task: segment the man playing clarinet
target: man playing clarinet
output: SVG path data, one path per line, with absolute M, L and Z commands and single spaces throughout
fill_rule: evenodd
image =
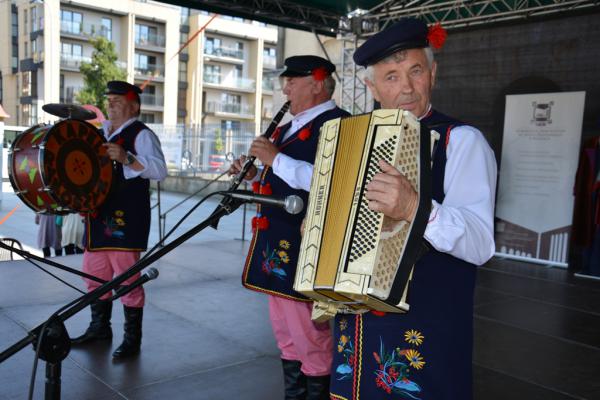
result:
M 285 385 L 285 399 L 329 399 L 329 379 L 332 356 L 332 338 L 329 324 L 311 322 L 312 301 L 292 289 L 301 240 L 300 227 L 306 211 L 293 216 L 282 209 L 259 206 L 257 215 L 252 222 L 254 233 L 245 265 L 242 280 L 245 287 L 268 295 L 271 325 L 281 354 Z M 294 116 L 290 122 L 276 129 L 271 138 L 258 137 L 253 142 L 248 153 L 261 161 L 263 168 L 251 167 L 244 179 L 253 181 L 253 190 L 257 193 L 282 197 L 290 195 L 297 195 L 307 202 L 320 127 L 328 120 L 350 115 L 338 107 L 331 98 L 335 88 L 335 81 L 331 75 L 335 70 L 335 65 L 320 57 L 307 55 L 290 57 L 285 60 L 286 70 L 280 75 L 284 80 L 283 92 L 290 103 L 290 113 Z M 229 174 L 237 174 L 241 169 L 246 157 L 241 157 L 232 164 Z

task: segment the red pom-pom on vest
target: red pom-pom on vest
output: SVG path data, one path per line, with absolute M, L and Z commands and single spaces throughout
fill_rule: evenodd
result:
M 311 135 L 311 131 L 308 127 L 301 130 L 298 135 L 298 139 L 302 141 L 305 141 L 309 139 Z
M 261 185 L 259 193 L 265 195 L 271 195 L 272 193 L 272 188 L 269 182 L 264 185 Z

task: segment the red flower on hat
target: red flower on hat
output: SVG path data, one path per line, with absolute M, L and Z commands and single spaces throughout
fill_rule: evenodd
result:
M 431 47 L 437 50 L 441 48 L 444 44 L 447 37 L 447 32 L 441 25 L 439 22 L 429 28 L 428 31 L 427 38 Z
M 305 141 L 309 139 L 311 135 L 311 132 L 310 127 L 306 127 L 300 131 L 298 135 L 298 139 L 302 141 Z
M 311 74 L 314 79 L 318 81 L 322 81 L 326 79 L 329 74 L 326 68 L 324 67 L 320 67 L 313 69 Z

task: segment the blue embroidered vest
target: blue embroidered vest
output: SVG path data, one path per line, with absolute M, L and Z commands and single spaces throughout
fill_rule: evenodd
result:
M 269 221 L 269 226 L 265 230 L 257 229 L 254 233 L 245 265 L 242 278 L 243 285 L 250 289 L 286 298 L 304 301 L 312 301 L 293 290 L 293 285 L 301 240 L 300 227 L 305 215 L 308 198 L 308 192 L 290 187 L 280 178 L 273 173 L 272 168 L 265 167 L 261 177 L 261 184 L 270 184 L 273 196 L 280 197 L 291 195 L 297 195 L 304 201 L 305 209 L 297 215 L 290 215 L 284 209 L 258 205 L 258 213 Z M 291 123 L 282 126 L 278 137 L 275 143 L 281 152 L 294 159 L 314 163 L 320 128 L 327 120 L 350 115 L 342 109 L 336 107 L 319 115 L 312 121 L 284 141 L 285 132 L 290 128 Z M 304 129 L 310 129 L 310 136 L 305 140 L 300 140 L 299 135 Z
M 150 205 L 149 180 L 138 177 L 131 179 L 125 179 L 122 165 L 116 162 L 111 192 L 106 202 L 94 213 L 86 218 L 86 249 L 90 251 L 105 250 L 143 251 L 147 248 L 147 244 L 151 221 Z M 119 143 L 125 150 L 135 154 L 135 139 L 140 131 L 149 128 L 141 122 L 135 121 L 109 140 L 113 143 Z
M 332 399 L 354 399 L 353 394 L 365 399 L 403 398 L 445 400 L 472 400 L 472 382 L 473 300 L 477 266 L 431 248 L 416 264 L 408 294 L 409 312 L 405 314 L 388 313 L 382 316 L 371 313 L 359 315 L 337 315 L 334 328 L 334 341 L 338 342 L 332 366 Z M 446 147 L 451 129 L 463 123 L 432 110 L 421 122 L 442 135 L 434 150 L 432 177 L 432 196 L 440 204 L 444 199 L 444 179 L 446 160 Z M 422 134 L 429 135 L 430 131 L 424 128 Z

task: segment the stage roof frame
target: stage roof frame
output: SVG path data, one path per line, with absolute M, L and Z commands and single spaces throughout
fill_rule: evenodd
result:
M 600 0 L 344 0 L 161 0 L 162 2 L 227 15 L 235 16 L 280 26 L 308 31 L 329 36 L 344 35 L 354 35 L 365 37 L 384 28 L 389 24 L 403 17 L 410 16 L 420 17 L 430 24 L 440 22 L 447 29 L 466 28 L 505 22 L 516 22 L 530 19 L 584 12 L 600 10 Z

